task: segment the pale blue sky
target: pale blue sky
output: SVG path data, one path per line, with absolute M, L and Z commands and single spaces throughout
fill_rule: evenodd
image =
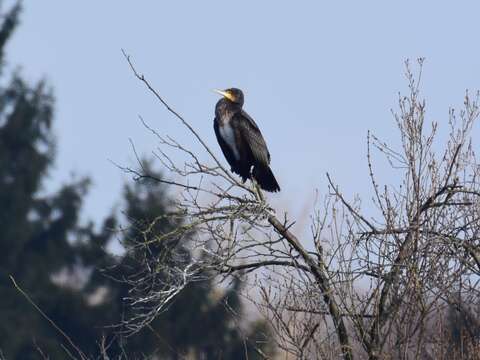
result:
M 449 106 L 460 107 L 466 89 L 480 89 L 480 27 L 479 23 L 480 3 L 476 1 L 220 1 L 48 1 L 26 0 L 22 22 L 9 46 L 8 60 L 11 65 L 21 65 L 23 74 L 31 81 L 45 76 L 54 88 L 57 100 L 55 127 L 59 139 L 57 164 L 52 176 L 52 185 L 68 181 L 72 172 L 91 176 L 94 182 L 85 210 L 89 217 L 100 219 L 118 201 L 124 177 L 107 159 L 130 165 L 134 159 L 127 139 L 132 138 L 142 153 L 148 153 L 156 146 L 155 141 L 137 120 L 140 113 L 154 128 L 189 143 L 185 133 L 177 123 L 133 77 L 121 53 L 121 47 L 131 54 L 138 67 L 177 110 L 190 120 L 222 159 L 212 128 L 214 106 L 218 98 L 210 89 L 236 86 L 243 89 L 246 96 L 245 108 L 261 127 L 272 154 L 272 167 L 282 187 L 282 193 L 271 197 L 298 214 L 315 188 L 326 191 L 325 174 L 328 170 L 340 184 L 347 195 L 369 193 L 365 139 L 368 128 L 387 140 L 397 138 L 390 110 L 396 105 L 397 93 L 405 90 L 403 60 L 409 58 L 426 57 L 423 89 L 427 99 L 429 119 L 446 125 Z M 393 180 L 385 175 L 385 183 Z

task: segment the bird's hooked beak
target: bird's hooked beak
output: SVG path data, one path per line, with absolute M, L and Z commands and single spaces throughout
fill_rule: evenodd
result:
M 213 89 L 213 91 L 219 94 L 233 102 L 235 101 L 235 99 L 233 95 L 230 92 L 217 89 Z

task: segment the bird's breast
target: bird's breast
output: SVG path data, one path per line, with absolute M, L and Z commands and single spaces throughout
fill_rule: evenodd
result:
M 240 159 L 240 155 L 235 136 L 234 130 L 232 126 L 230 121 L 224 121 L 220 124 L 219 128 L 220 134 L 227 145 L 229 146 L 233 153 L 236 159 L 238 160 Z

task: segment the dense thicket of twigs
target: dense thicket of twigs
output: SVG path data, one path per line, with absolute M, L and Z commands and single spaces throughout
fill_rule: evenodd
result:
M 189 283 L 209 273 L 220 281 L 241 275 L 251 291 L 244 293 L 269 321 L 275 332 L 277 347 L 297 358 L 381 358 L 475 358 L 479 352 L 480 319 L 476 316 L 480 302 L 480 168 L 471 143 L 471 132 L 479 115 L 478 95 L 465 94 L 464 108 L 459 112 L 451 110 L 448 116 L 449 138 L 441 144 L 437 139 L 437 123 L 427 121 L 425 101 L 420 96 L 421 59 L 417 76 L 406 66 L 409 93 L 399 97 L 398 108 L 393 114 L 401 145 L 398 149 L 368 133 L 368 169 L 373 191 L 372 199 L 364 199 L 363 206 L 376 216 L 367 216 L 352 195 L 341 191 L 330 175 L 328 193 L 312 217 L 312 237 L 299 239 L 289 229 L 294 220 L 281 213 L 275 213 L 258 189 L 238 181 L 215 155 L 187 120 L 170 107 L 126 56 L 135 75 L 202 146 L 204 151 L 194 153 L 187 144 L 182 144 L 148 126 L 159 142 L 158 159 L 169 174 L 168 180 L 157 179 L 179 188 L 180 198 L 169 216 L 187 218 L 186 223 L 167 234 L 156 234 L 156 242 L 171 242 L 172 260 L 175 260 L 175 247 L 194 230 L 196 235 L 189 243 L 196 256 L 188 260 L 162 262 L 162 268 L 148 268 L 146 273 L 163 273 L 161 286 L 148 286 L 148 278 L 136 278 L 132 286 L 143 289 L 136 303 L 149 304 L 129 326 L 144 326 L 162 311 L 168 311 L 169 302 Z M 376 175 L 374 160 L 384 156 L 398 180 L 396 184 L 384 184 Z M 183 163 L 174 163 L 177 151 L 188 159 Z M 140 169 L 128 169 L 138 177 L 150 177 Z

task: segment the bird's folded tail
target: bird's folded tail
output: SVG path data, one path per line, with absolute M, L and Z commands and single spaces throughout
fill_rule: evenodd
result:
M 252 176 L 263 190 L 271 192 L 275 192 L 280 191 L 280 187 L 271 170 L 268 166 L 258 166 L 258 165 L 253 168 Z

